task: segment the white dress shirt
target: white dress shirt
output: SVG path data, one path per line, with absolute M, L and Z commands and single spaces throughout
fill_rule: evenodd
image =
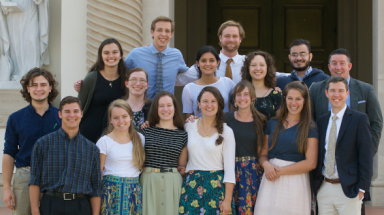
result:
M 326 178 L 333 179 L 337 179 L 339 178 L 337 168 L 336 159 L 335 162 L 335 171 L 333 175 L 332 176 L 328 176 L 325 171 L 326 162 L 327 156 L 328 142 L 329 138 L 329 134 L 332 124 L 332 117 L 335 115 L 338 117 L 338 118 L 336 121 L 336 125 L 337 129 L 336 134 L 336 141 L 338 136 L 340 128 L 343 118 L 344 114 L 346 110 L 347 106 L 345 105 L 343 109 L 341 110 L 336 114 L 335 114 L 331 111 L 331 115 L 330 116 L 326 133 L 325 146 L 324 165 L 322 170 L 323 174 Z

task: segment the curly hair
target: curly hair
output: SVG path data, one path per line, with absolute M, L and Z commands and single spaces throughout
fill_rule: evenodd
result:
M 207 92 L 211 93 L 215 98 L 217 101 L 218 106 L 218 110 L 216 114 L 216 119 L 215 117 L 216 124 L 215 126 L 219 135 L 215 143 L 217 145 L 221 145 L 224 139 L 222 135 L 223 134 L 224 124 L 224 115 L 223 111 L 224 107 L 224 100 L 220 92 L 217 88 L 211 86 L 207 86 L 206 88 L 205 86 L 199 94 L 197 99 L 201 104 L 201 98 L 204 93 Z
M 43 76 L 48 82 L 50 87 L 51 85 L 52 87 L 51 92 L 49 92 L 48 98 L 48 102 L 52 103 L 54 99 L 58 96 L 59 92 L 57 89 L 58 83 L 54 78 L 54 77 L 51 72 L 48 71 L 42 68 L 40 68 L 36 67 L 36 68 L 31 69 L 27 74 L 23 76 L 20 82 L 22 86 L 22 90 L 20 92 L 25 100 L 30 103 L 31 101 L 31 97 L 29 92 L 28 91 L 27 87 L 32 85 L 34 77 Z
M 242 69 L 241 67 L 241 72 L 242 80 L 247 80 L 251 82 L 252 82 L 252 78 L 250 74 L 249 68 L 254 57 L 258 55 L 262 56 L 264 58 L 267 65 L 267 73 L 264 79 L 264 83 L 266 87 L 270 88 L 274 88 L 276 84 L 275 74 L 276 70 L 274 64 L 274 59 L 271 55 L 266 52 L 262 51 L 255 51 L 246 55 Z

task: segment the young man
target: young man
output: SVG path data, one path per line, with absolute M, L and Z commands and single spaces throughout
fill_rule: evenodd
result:
M 26 215 L 31 214 L 28 183 L 30 176 L 30 160 L 33 147 L 37 139 L 47 134 L 58 130 L 61 126 L 61 120 L 57 114 L 58 109 L 52 106 L 51 104 L 58 94 L 57 83 L 50 72 L 40 68 L 33 68 L 24 76 L 20 82 L 22 86 L 21 93 L 23 97 L 30 105 L 10 115 L 7 124 L 5 135 L 4 152 L 2 164 L 3 173 L 4 191 L 3 197 L 6 207 L 12 210 L 12 215 Z M 13 170 L 16 165 L 16 172 L 13 181 L 13 191 L 11 188 L 11 181 L 13 174 Z
M 290 54 L 288 55 L 291 67 L 294 69 L 289 76 L 285 76 L 277 78 L 276 86 L 284 90 L 285 86 L 289 83 L 293 81 L 302 81 L 310 88 L 313 82 L 317 82 L 328 79 L 330 77 L 319 69 L 313 68 L 309 65 L 312 59 L 311 47 L 309 41 L 302 39 L 296 39 L 289 45 Z
M 79 126 L 82 116 L 80 101 L 77 97 L 67 96 L 61 101 L 58 114 L 62 121 L 62 128 L 40 138 L 36 143 L 32 153 L 31 164 L 31 176 L 29 182 L 30 188 L 30 195 L 32 214 L 51 214 L 70 215 L 74 214 L 95 215 L 100 213 L 101 179 L 99 151 L 95 144 L 88 140 L 79 133 Z M 39 207 L 39 199 L 40 193 L 44 193 L 42 200 Z
M 174 33 L 174 24 L 172 19 L 164 16 L 159 16 L 152 21 L 151 27 L 151 31 L 153 42 L 148 46 L 133 49 L 128 55 L 125 60 L 128 69 L 131 69 L 135 67 L 143 67 L 148 74 L 148 79 L 149 85 L 147 93 L 148 98 L 153 99 L 157 92 L 166 91 L 174 93 L 174 89 L 176 77 L 177 74 L 188 70 L 181 53 L 177 48 L 170 48 L 167 46 Z
M 317 123 L 319 134 L 319 143 L 318 164 L 315 173 L 315 182 L 314 186 L 317 194 L 317 200 L 320 215 L 334 214 L 347 215 L 361 215 L 361 206 L 363 198 L 367 198 L 371 180 L 372 174 L 373 159 L 372 140 L 368 116 L 366 114 L 353 110 L 346 105 L 345 102 L 349 94 L 347 81 L 342 77 L 336 76 L 331 78 L 327 81 L 325 93 L 331 105 L 331 111 L 318 118 Z

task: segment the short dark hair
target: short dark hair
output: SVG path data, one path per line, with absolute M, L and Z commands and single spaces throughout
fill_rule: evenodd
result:
M 311 53 L 311 46 L 309 41 L 304 39 L 297 39 L 292 42 L 291 43 L 289 46 L 289 52 L 290 52 L 292 47 L 295 46 L 301 45 L 303 44 L 307 46 L 309 53 Z
M 203 54 L 208 53 L 212 53 L 216 59 L 216 61 L 220 61 L 220 59 L 219 55 L 216 50 L 213 46 L 203 46 L 203 47 L 199 49 L 196 55 L 195 60 L 195 61 L 199 61 Z M 198 72 L 198 78 L 201 78 L 202 76 L 202 72 L 198 66 L 196 65 Z M 216 76 L 216 71 L 215 74 Z
M 51 92 L 49 93 L 48 98 L 48 102 L 52 103 L 59 93 L 60 92 L 56 89 L 58 85 L 58 83 L 54 78 L 54 77 L 51 72 L 48 71 L 42 68 L 40 68 L 36 67 L 36 68 L 31 69 L 28 73 L 24 75 L 20 81 L 22 88 L 21 92 L 22 96 L 26 101 L 30 103 L 31 101 L 31 97 L 28 91 L 27 86 L 28 86 L 33 83 L 32 82 L 35 77 L 42 76 L 47 80 L 50 86 L 52 86 Z
M 82 105 L 81 107 L 81 103 L 80 100 L 76 97 L 70 96 L 66 96 L 68 97 L 63 98 L 60 103 L 59 106 L 59 111 L 61 112 L 63 108 L 64 105 L 73 103 L 77 103 L 79 106 L 81 110 Z
M 334 76 L 329 79 L 328 80 L 326 86 L 326 90 L 328 91 L 330 83 L 344 82 L 342 83 L 344 83 L 346 87 L 346 91 L 348 91 L 348 84 L 347 79 L 346 81 L 343 77 L 339 76 Z
M 348 62 L 351 63 L 351 60 L 349 51 L 343 48 L 338 48 L 340 49 L 337 49 L 331 52 L 328 59 L 328 63 L 330 64 L 331 57 L 334 55 L 338 55 L 338 54 L 342 55 L 346 55 Z

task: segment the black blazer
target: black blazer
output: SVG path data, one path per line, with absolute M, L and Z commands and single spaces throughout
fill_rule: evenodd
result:
M 373 140 L 372 142 L 373 146 L 373 151 L 374 155 L 377 152 L 383 127 L 383 119 L 381 110 L 379 102 L 373 90 L 372 85 L 363 82 L 352 78 L 350 78 L 349 90 L 350 92 L 350 108 L 366 114 L 368 115 L 371 128 L 371 132 Z M 313 121 L 317 121 L 319 117 L 323 115 L 328 112 L 328 99 L 325 94 L 327 80 L 325 80 L 320 82 L 314 83 L 310 88 L 311 112 Z
M 345 195 L 350 198 L 354 198 L 358 195 L 359 189 L 365 190 L 364 200 L 370 200 L 369 190 L 373 171 L 373 162 L 372 141 L 369 120 L 367 115 L 351 109 L 347 107 L 341 124 L 337 139 L 335 155 L 340 182 Z M 314 184 L 315 192 L 316 194 L 324 178 L 322 171 L 324 164 L 326 131 L 331 113 L 329 112 L 318 118 L 317 123 L 319 135 L 319 145 L 318 164 L 315 170 L 315 177 Z

